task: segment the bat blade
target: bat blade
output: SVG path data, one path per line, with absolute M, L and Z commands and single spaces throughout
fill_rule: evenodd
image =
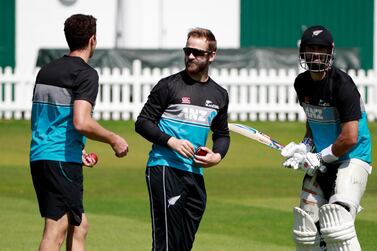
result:
M 271 137 L 257 130 L 256 129 L 245 125 L 233 123 L 228 123 L 228 127 L 230 131 L 237 133 L 251 139 L 259 142 L 273 149 L 281 151 L 281 150 L 284 146 L 271 138 Z
M 233 123 L 228 123 L 228 127 L 230 131 L 237 133 L 251 139 L 261 143 L 267 146 L 276 150 L 281 151 L 283 147 L 285 146 L 270 138 L 271 137 L 257 130 L 256 129 L 245 125 Z M 323 173 L 325 173 L 327 170 L 326 166 L 323 165 L 319 167 L 319 171 Z M 315 183 L 317 173 L 317 171 L 314 176 L 311 179 L 311 184 Z

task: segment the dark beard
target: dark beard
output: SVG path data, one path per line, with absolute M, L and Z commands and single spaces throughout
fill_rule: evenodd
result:
M 204 62 L 203 63 L 199 63 L 194 61 L 190 61 L 186 60 L 185 63 L 186 68 L 187 72 L 194 75 L 202 73 L 208 68 L 208 64 Z

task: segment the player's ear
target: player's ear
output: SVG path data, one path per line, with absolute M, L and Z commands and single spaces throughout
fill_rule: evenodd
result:
M 96 35 L 92 35 L 89 39 L 89 44 L 91 47 L 95 47 L 97 43 L 96 39 Z
M 214 60 L 216 56 L 216 51 L 214 51 L 210 53 L 209 58 L 209 62 L 215 61 Z

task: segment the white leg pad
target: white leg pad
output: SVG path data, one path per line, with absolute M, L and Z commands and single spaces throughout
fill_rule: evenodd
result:
M 294 213 L 294 221 L 292 235 L 294 240 L 296 244 L 296 251 L 321 251 L 320 244 L 320 236 L 317 229 L 312 217 L 299 207 L 295 207 L 293 211 Z
M 319 220 L 318 213 L 319 215 L 319 209 L 322 205 L 327 204 L 328 204 L 328 202 L 325 198 L 323 191 L 319 185 L 315 182 L 313 183 L 311 177 L 306 177 L 303 182 L 303 187 L 301 193 L 300 208 L 304 210 L 305 212 L 311 216 L 314 222 L 318 222 Z
M 321 230 L 322 236 L 326 243 L 327 251 L 361 251 L 361 249 L 356 233 L 354 225 L 354 220 L 351 214 L 343 207 L 339 205 L 335 204 L 326 204 L 321 207 L 319 213 L 320 228 Z

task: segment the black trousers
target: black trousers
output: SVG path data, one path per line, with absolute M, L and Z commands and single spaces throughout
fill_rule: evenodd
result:
M 206 202 L 206 193 L 203 175 L 183 171 L 179 169 L 166 166 L 154 166 L 146 168 L 146 179 L 150 201 L 150 207 L 152 227 L 152 251 L 190 251 L 192 248 L 196 233 L 205 210 Z

